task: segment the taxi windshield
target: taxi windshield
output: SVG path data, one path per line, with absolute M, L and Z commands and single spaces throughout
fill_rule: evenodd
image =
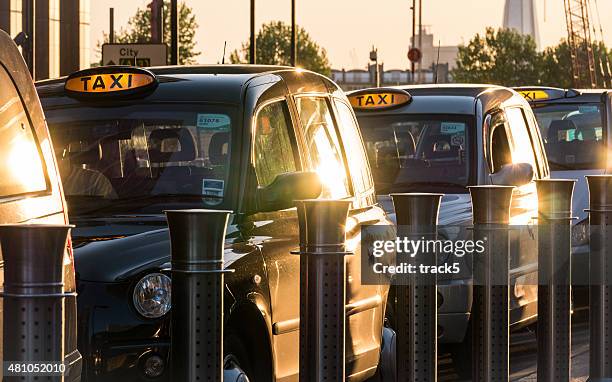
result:
M 162 213 L 164 209 L 179 207 L 223 207 L 227 192 L 231 147 L 230 138 L 235 112 L 233 108 L 220 106 L 173 104 L 148 104 L 117 107 L 88 107 L 48 109 L 46 113 L 66 197 L 72 214 L 81 215 L 101 213 Z
M 603 168 L 605 159 L 605 147 L 602 112 L 601 104 L 595 103 L 591 104 L 552 104 L 540 106 L 532 106 L 545 144 L 545 149 L 551 170 L 574 170 Z
M 396 115 L 376 116 L 362 115 L 358 117 L 378 195 L 394 192 L 417 191 L 427 191 L 441 188 L 447 191 L 464 192 L 469 180 L 472 120 L 469 116 L 436 114 L 421 115 L 411 114 L 400 114 Z

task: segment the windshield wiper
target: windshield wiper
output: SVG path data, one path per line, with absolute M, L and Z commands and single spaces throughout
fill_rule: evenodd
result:
M 119 206 L 129 204 L 135 202 L 141 203 L 142 202 L 170 199 L 186 199 L 193 200 L 195 199 L 201 201 L 207 198 L 218 199 L 223 199 L 223 196 L 213 195 L 191 194 L 171 194 L 168 193 L 164 194 L 157 194 L 141 195 L 130 197 L 114 199 L 106 199 L 109 203 L 103 206 L 97 207 L 96 208 L 80 212 L 78 215 L 89 215 Z

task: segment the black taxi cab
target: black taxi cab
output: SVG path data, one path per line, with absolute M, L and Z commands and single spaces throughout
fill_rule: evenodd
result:
M 388 286 L 360 284 L 360 225 L 387 225 L 390 237 L 395 237 L 391 223 L 375 201 L 374 185 L 353 110 L 343 92 L 326 77 L 307 71 L 288 67 L 218 65 L 143 69 L 117 66 L 88 69 L 62 79 L 41 82 L 37 85 L 53 140 L 72 221 L 78 291 L 79 341 L 88 380 L 169 380 L 168 363 L 170 299 L 170 245 L 164 210 L 196 208 L 232 210 L 225 243 L 225 266 L 236 271 L 226 276 L 224 348 L 226 375 L 241 375 L 251 381 L 295 381 L 298 371 L 299 286 L 299 258 L 289 253 L 298 248 L 298 225 L 293 200 L 314 197 L 352 200 L 347 228 L 347 244 L 356 254 L 347 259 L 347 373 L 352 381 L 362 381 L 374 375 L 379 363 Z
M 471 200 L 467 186 L 484 185 L 504 185 L 515 186 L 511 210 L 511 224 L 518 227 L 511 234 L 511 260 L 510 277 L 513 284 L 511 296 L 511 322 L 516 327 L 533 322 L 537 316 L 537 242 L 530 227 L 534 225 L 538 207 L 535 180 L 549 177 L 549 170 L 536 120 L 527 102 L 514 90 L 492 85 L 421 85 L 366 89 L 348 93 L 348 97 L 356 113 L 373 174 L 378 200 L 389 214 L 394 212 L 389 194 L 397 192 L 437 192 L 444 193 L 439 212 L 439 229 L 443 236 L 457 239 L 468 230 L 457 231 L 458 227 L 472 224 Z M 439 275 L 439 297 L 438 322 L 440 343 L 460 344 L 471 339 L 468 333 L 472 299 L 471 275 L 467 272 L 457 275 Z M 457 366 L 467 365 L 461 356 L 471 352 L 463 346 L 458 346 L 457 355 L 461 358 Z M 438 261 L 446 262 L 448 257 Z
M 28 69 L 19 50 L 9 35 L 0 30 L 0 111 L 0 190 L 0 224 L 24 224 L 63 225 L 69 223 L 63 191 L 50 137 L 39 100 Z M 64 360 L 65 370 L 62 380 L 69 382 L 80 381 L 82 360 L 77 347 L 77 327 L 74 265 L 70 240 L 64 254 L 64 290 L 66 294 L 64 312 Z M 0 298 L 0 337 L 0 361 L 7 362 L 16 360 L 5 359 L 2 353 L 4 341 L 12 337 L 7 335 L 7 331 L 13 329 L 3 324 L 3 302 L 4 298 Z M 4 287 L 4 260 L 0 250 L 0 292 Z M 9 365 L 5 363 L 0 371 L 0 380 L 3 373 Z M 38 325 L 38 321 L 33 320 L 27 325 Z M 15 334 L 20 332 L 19 328 L 14 328 Z M 15 380 L 26 377 L 14 376 Z

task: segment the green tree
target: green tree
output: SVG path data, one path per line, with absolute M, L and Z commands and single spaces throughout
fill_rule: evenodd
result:
M 542 86 L 554 86 L 564 88 L 569 88 L 573 86 L 573 76 L 572 72 L 570 50 L 567 41 L 563 40 L 556 46 L 545 49 L 542 53 L 541 82 Z M 595 63 L 596 81 L 598 87 L 606 87 L 606 81 L 610 81 L 602 74 L 607 72 L 607 66 L 611 59 L 610 52 L 603 42 L 594 42 L 592 46 Z M 587 73 L 583 73 L 581 81 L 586 83 Z
M 256 37 L 256 55 L 258 64 L 281 65 L 290 65 L 291 39 L 291 26 L 280 21 L 273 21 L 263 25 Z M 331 69 L 326 50 L 312 40 L 304 28 L 297 26 L 297 66 L 326 75 L 330 75 Z M 234 50 L 230 55 L 230 62 L 235 63 L 249 63 L 249 51 L 250 43 L 245 41 L 240 49 Z
M 509 86 L 515 86 L 538 83 L 542 57 L 537 51 L 535 42 L 531 36 L 526 36 L 510 29 L 501 29 L 497 30 L 488 27 L 484 36 L 478 34 L 465 46 L 460 46 L 457 59 L 457 67 L 451 72 L 455 82 L 488 83 Z
M 573 80 L 572 76 L 571 61 L 568 42 L 564 40 L 555 46 L 546 48 L 542 53 L 540 84 L 543 86 L 553 86 L 563 88 L 569 88 L 573 86 L 572 84 Z
M 567 41 L 563 40 L 556 46 L 546 48 L 541 52 L 537 52 L 535 43 L 531 37 L 522 35 L 513 30 L 488 28 L 484 36 L 478 34 L 465 46 L 460 46 L 457 59 L 457 68 L 452 71 L 453 78 L 456 82 L 489 83 L 509 86 L 532 85 L 552 86 L 564 88 L 568 88 L 573 86 L 570 50 Z M 596 81 L 598 87 L 606 87 L 611 81 L 602 74 L 607 72 L 608 63 L 612 62 L 612 57 L 610 52 L 603 42 L 594 42 L 592 46 L 595 62 Z M 582 83 L 588 74 L 583 73 Z
M 179 27 L 179 64 L 183 65 L 195 63 L 195 58 L 202 53 L 195 49 L 196 43 L 195 38 L 195 34 L 199 26 L 197 22 L 192 8 L 188 7 L 185 2 L 181 2 L 178 7 L 179 17 L 178 21 Z M 115 35 L 115 43 L 147 43 L 151 42 L 151 11 L 149 7 L 137 9 L 136 14 L 129 19 L 127 29 L 122 29 Z M 170 1 L 164 1 L 164 6 L 163 41 L 169 45 L 170 39 Z M 109 41 L 107 34 L 104 34 L 103 40 L 105 43 Z M 101 45 L 99 41 L 97 45 L 98 50 L 101 50 Z

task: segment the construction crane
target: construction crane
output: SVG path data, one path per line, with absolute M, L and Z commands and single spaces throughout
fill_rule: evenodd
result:
M 570 52 L 573 80 L 573 86 L 576 88 L 593 88 L 597 87 L 595 64 L 590 30 L 589 9 L 588 0 L 564 0 L 568 37 L 568 43 Z

